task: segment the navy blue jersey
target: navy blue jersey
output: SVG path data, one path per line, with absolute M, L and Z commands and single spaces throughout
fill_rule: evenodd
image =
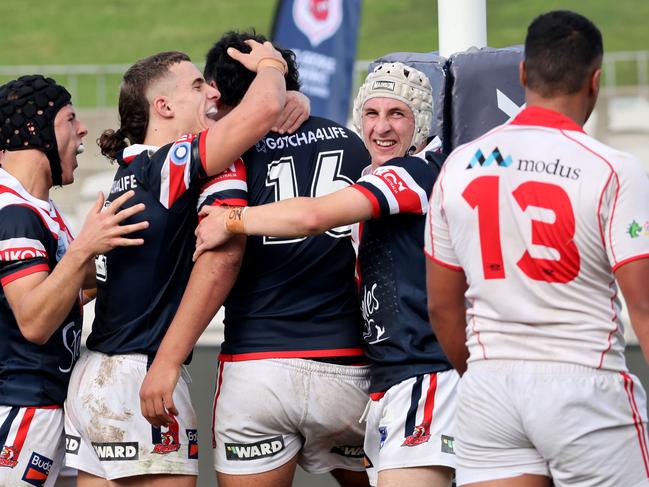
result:
M 81 295 L 65 319 L 45 344 L 39 345 L 29 342 L 23 337 L 2 289 L 0 296 L 0 406 L 35 406 L 62 405 L 65 399 L 70 373 L 79 353 L 82 321 Z M 63 256 L 72 238 L 68 226 L 52 201 L 46 202 L 33 197 L 8 173 L 0 168 L 0 282 L 3 287 L 20 278 L 38 272 L 51 272 Z
M 425 216 L 429 199 L 439 168 L 434 161 L 429 162 L 419 157 L 404 157 L 391 160 L 361 178 L 354 187 L 366 195 L 373 205 L 373 218 L 359 225 L 359 249 L 358 272 L 363 316 L 365 324 L 364 335 L 368 356 L 372 361 L 370 392 L 384 392 L 390 387 L 408 378 L 425 373 L 445 371 L 452 368 L 433 332 L 428 320 L 425 276 L 424 241 Z M 438 155 L 428 152 L 426 157 L 439 159 Z
M 320 236 L 288 239 L 252 236 L 248 238 L 246 251 L 239 277 L 225 304 L 225 340 L 222 346 L 222 360 L 243 360 L 252 358 L 352 356 L 362 354 L 361 320 L 354 278 L 355 253 L 349 237 L 349 228 L 332 230 Z M 298 196 L 320 196 L 348 186 L 358 178 L 369 157 L 360 139 L 353 133 L 335 122 L 311 116 L 294 135 L 288 136 L 270 133 L 242 156 L 247 172 L 249 206 L 256 206 Z M 221 203 L 208 197 L 207 204 Z
M 144 238 L 143 246 L 117 248 L 96 258 L 97 276 L 97 297 L 93 327 L 86 343 L 89 349 L 108 354 L 141 353 L 154 356 L 162 339 L 177 310 L 192 269 L 191 257 L 195 247 L 194 233 L 197 223 L 196 205 L 202 184 L 206 182 L 204 144 L 205 131 L 197 136 L 187 135 L 172 144 L 160 148 L 137 145 L 126 148 L 118 159 L 119 167 L 114 179 L 108 200 L 112 201 L 130 189 L 135 190 L 135 195 L 126 205 L 145 203 L 146 210 L 126 220 L 126 224 L 147 220 L 150 227 L 132 236 Z

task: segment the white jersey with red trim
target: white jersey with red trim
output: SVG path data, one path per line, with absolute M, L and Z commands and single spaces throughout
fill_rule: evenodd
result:
M 618 291 L 613 274 L 618 267 L 634 259 L 649 258 L 649 179 L 638 161 L 589 137 L 576 123 L 561 114 L 538 107 L 528 107 L 510 122 L 455 150 L 448 159 L 434 188 L 426 231 L 426 254 L 441 265 L 464 270 L 468 279 L 467 341 L 471 361 L 487 359 L 511 359 L 561 361 L 617 371 L 626 370 Z

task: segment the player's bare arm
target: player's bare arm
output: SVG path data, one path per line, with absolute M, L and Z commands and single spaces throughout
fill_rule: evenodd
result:
M 118 246 L 142 245 L 143 240 L 129 238 L 125 236 L 148 227 L 148 222 L 126 225 L 119 225 L 127 218 L 142 211 L 145 207 L 140 204 L 120 211 L 121 206 L 133 196 L 134 192 L 127 192 L 102 211 L 104 198 L 101 193 L 87 216 L 84 224 L 78 236 L 70 245 L 66 253 L 50 275 L 48 272 L 38 272 L 16 280 L 4 286 L 4 292 L 15 316 L 22 334 L 27 340 L 41 344 L 46 342 L 66 317 L 77 298 L 85 280 L 88 263 L 98 254 L 104 253 Z
M 178 310 L 164 338 L 140 389 L 140 402 L 142 415 L 154 426 L 168 425 L 172 422 L 170 414 L 177 414 L 172 396 L 180 375 L 180 368 L 211 320 L 223 303 L 238 275 L 245 247 L 245 238 L 232 238 L 223 245 L 212 251 L 204 253 L 194 266 L 189 281 Z
M 616 270 L 615 275 L 627 305 L 632 326 L 640 344 L 645 360 L 649 365 L 649 292 L 646 285 L 646 277 L 649 270 L 649 259 L 640 259 L 624 264 Z
M 276 123 L 284 105 L 286 93 L 284 76 L 286 72 L 286 64 L 278 51 L 268 42 L 261 44 L 253 40 L 247 41 L 252 49 L 250 53 L 243 53 L 233 48 L 228 49 L 228 54 L 247 68 L 258 74 L 240 104 L 208 131 L 206 143 L 207 148 L 206 167 L 209 176 L 220 173 L 271 129 Z
M 429 319 L 434 332 L 444 351 L 454 368 L 462 375 L 466 371 L 469 353 L 466 344 L 466 314 L 464 296 L 468 286 L 464 272 L 447 268 L 430 259 L 426 259 L 427 296 Z
M 197 239 L 197 248 L 193 258 L 196 259 L 206 250 L 214 248 L 230 238 L 233 234 L 260 235 L 283 237 L 297 237 L 321 234 L 329 229 L 362 221 L 372 217 L 372 204 L 360 191 L 348 187 L 327 195 L 315 198 L 293 198 L 255 207 L 225 209 L 217 207 L 204 207 L 199 214 L 206 216 L 199 225 L 196 231 Z
M 291 90 L 286 92 L 286 103 L 275 125 L 271 130 L 282 134 L 295 132 L 303 122 L 307 120 L 310 114 L 310 101 L 308 97 L 298 91 Z

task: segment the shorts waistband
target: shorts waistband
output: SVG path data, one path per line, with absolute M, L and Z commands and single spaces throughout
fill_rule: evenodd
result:
M 603 375 L 618 374 L 627 370 L 617 371 L 597 368 L 584 365 L 566 362 L 542 361 L 508 360 L 493 359 L 495 360 L 483 360 L 473 361 L 468 363 L 468 371 L 496 371 L 504 373 L 528 374 L 549 376 L 572 375 L 590 376 L 595 375 Z
M 357 378 L 367 378 L 369 381 L 369 365 L 341 365 L 315 361 L 307 359 L 295 358 L 274 358 L 261 360 L 266 363 L 307 373 L 313 373 L 321 375 L 328 375 L 340 377 Z M 248 363 L 253 363 L 249 361 L 247 362 L 234 362 L 239 364 Z M 258 363 L 259 361 L 253 361 Z
M 144 354 L 135 353 L 123 354 L 118 354 L 110 355 L 100 352 L 89 350 L 85 353 L 92 354 L 102 356 L 109 357 L 113 359 L 132 362 L 144 365 L 147 371 L 154 358 Z M 181 367 L 181 375 L 187 384 L 191 384 L 191 376 L 186 366 L 183 364 Z

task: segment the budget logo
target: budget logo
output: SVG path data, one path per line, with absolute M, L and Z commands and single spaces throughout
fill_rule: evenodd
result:
M 356 458 L 364 458 L 364 450 L 362 446 L 335 446 L 329 451 L 331 452 L 345 457 Z
M 335 34 L 341 26 L 343 17 L 342 0 L 295 0 L 293 3 L 293 20 L 300 31 L 306 36 L 313 47 L 317 46 Z
M 285 448 L 284 440 L 282 436 L 277 436 L 259 442 L 246 444 L 232 443 L 225 443 L 225 450 L 227 460 L 240 461 L 246 461 L 273 456 Z
M 139 446 L 138 442 L 112 442 L 108 443 L 91 443 L 100 461 L 126 461 L 137 460 L 139 457 Z
M 503 156 L 498 148 L 496 146 L 487 158 L 485 157 L 482 151 L 478 149 L 470 161 L 466 169 L 470 169 L 478 167 L 489 167 L 495 162 L 498 166 L 505 167 L 509 167 L 513 161 L 511 155 Z
M 42 487 L 47 479 L 52 465 L 52 460 L 35 452 L 31 456 L 26 469 L 22 477 L 23 481 L 33 486 Z
M 188 459 L 198 459 L 199 448 L 198 441 L 198 435 L 196 429 L 186 429 L 186 433 L 188 440 Z

